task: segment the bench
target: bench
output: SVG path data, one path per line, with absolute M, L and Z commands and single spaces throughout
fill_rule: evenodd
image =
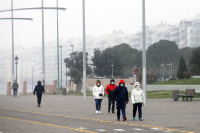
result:
M 176 95 L 179 97 L 182 97 L 183 98 L 183 102 L 186 97 L 187 102 L 189 97 L 191 102 L 192 100 L 192 99 L 195 95 L 195 89 L 186 89 L 185 94 L 186 95 L 180 94 Z

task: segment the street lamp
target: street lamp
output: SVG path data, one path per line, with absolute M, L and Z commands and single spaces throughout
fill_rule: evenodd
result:
M 163 82 L 164 80 L 164 64 L 162 64 L 159 66 L 163 68 Z
M 16 54 L 16 57 L 13 59 L 15 59 L 16 69 L 16 83 L 17 81 L 17 69 L 18 59 L 19 59 Z
M 85 0 L 82 0 L 82 11 L 83 15 L 82 13 L 83 25 L 83 99 L 86 100 L 86 39 L 85 24 Z
M 58 46 L 61 48 L 61 85 L 60 86 L 62 90 L 62 46 Z
M 74 44 L 69 45 L 72 47 L 72 54 L 74 49 Z
M 112 80 L 113 78 L 113 66 L 115 65 L 111 65 L 112 69 Z
M 142 0 L 142 69 L 143 67 L 142 71 L 143 75 L 142 73 L 142 84 L 144 92 L 144 97 L 145 95 L 144 100 L 144 104 L 146 104 L 146 97 L 147 99 L 146 91 L 147 91 L 146 87 L 147 89 L 146 84 L 146 31 L 145 16 L 145 0 Z
M 32 67 L 32 93 L 33 91 L 33 65 Z
M 67 76 L 67 63 L 65 61 L 66 71 L 66 89 L 68 87 Z
M 173 75 L 172 73 L 173 71 L 172 72 L 172 67 L 173 63 L 169 64 L 171 65 L 171 79 Z
M 12 27 L 11 25 L 12 31 L 12 75 L 14 78 L 14 28 L 13 19 L 22 20 L 33 20 L 30 18 L 13 18 L 13 11 L 28 10 L 41 10 L 42 12 L 42 67 L 43 81 L 44 87 L 45 85 L 45 48 L 44 44 L 45 46 L 44 37 L 44 10 L 57 10 L 57 52 L 58 50 L 57 54 L 59 54 L 59 42 L 58 40 L 59 36 L 58 31 L 59 33 L 58 28 L 58 10 L 66 10 L 66 8 L 59 8 L 58 5 L 58 0 L 57 1 L 57 7 L 44 7 L 44 3 L 43 1 L 45 0 L 41 0 L 41 7 L 25 8 L 23 8 L 13 9 L 13 0 L 11 0 L 11 10 L 1 10 L 0 12 L 6 12 L 11 11 L 11 18 L 0 18 L 0 20 L 3 19 L 9 19 L 13 20 L 11 21 Z M 58 82 L 59 80 L 59 75 L 58 77 Z M 59 55 L 58 58 L 59 60 Z M 59 69 L 58 72 L 59 74 Z
M 171 66 L 170 68 L 171 64 L 167 64 L 169 67 L 169 80 L 170 78 Z

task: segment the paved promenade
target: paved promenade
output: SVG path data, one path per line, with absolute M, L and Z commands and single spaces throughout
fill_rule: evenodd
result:
M 45 95 L 42 100 L 42 107 L 38 108 L 36 102 L 36 96 L 31 95 L 23 96 L 19 95 L 19 96 L 15 98 L 11 96 L 0 95 L 0 133 L 48 133 L 70 133 L 87 132 L 91 133 L 102 132 L 110 133 L 114 132 L 141 133 L 162 133 L 166 132 L 173 133 L 184 133 L 200 132 L 200 101 L 186 102 L 181 101 L 175 102 L 170 99 L 152 99 L 148 100 L 148 104 L 143 108 L 143 117 L 144 121 L 138 121 L 138 117 L 136 121 L 132 121 L 132 105 L 130 102 L 127 106 L 127 114 L 128 120 L 117 122 L 116 114 L 107 114 L 107 97 L 104 98 L 102 102 L 102 107 L 101 114 L 95 114 L 95 105 L 93 97 L 87 97 L 86 101 L 82 100 L 82 96 L 73 96 L 51 95 Z

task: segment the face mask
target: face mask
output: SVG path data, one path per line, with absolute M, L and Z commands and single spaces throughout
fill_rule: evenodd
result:
M 114 82 L 111 82 L 112 85 L 114 85 Z
M 123 85 L 125 84 L 120 84 L 121 87 L 125 86 Z
M 97 83 L 97 86 L 100 86 L 100 83 Z

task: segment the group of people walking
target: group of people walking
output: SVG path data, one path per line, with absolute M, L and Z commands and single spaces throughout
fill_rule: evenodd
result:
M 125 121 L 127 120 L 126 113 L 126 104 L 130 103 L 129 102 L 129 99 L 127 87 L 126 88 L 125 83 L 123 79 L 122 78 L 119 82 L 119 86 L 115 85 L 115 80 L 111 78 L 110 83 L 106 88 L 105 91 L 108 96 L 108 112 L 109 114 L 112 110 L 112 113 L 115 113 L 115 104 L 116 102 L 117 116 L 117 120 L 120 121 L 120 115 L 122 111 L 123 121 Z M 142 105 L 144 105 L 144 93 L 139 82 L 136 82 L 134 86 L 134 88 L 131 93 L 131 99 L 133 106 L 133 120 L 135 120 L 137 110 L 138 110 L 139 116 L 139 120 L 142 121 Z M 101 107 L 101 103 L 104 95 L 104 88 L 101 84 L 101 81 L 97 79 L 96 84 L 93 88 L 93 95 L 95 100 L 96 106 L 96 113 L 101 113 L 100 111 Z
M 120 115 L 122 111 L 123 121 L 125 121 L 127 120 L 126 113 L 126 104 L 130 103 L 129 102 L 129 99 L 127 87 L 126 88 L 125 83 L 123 79 L 120 80 L 118 85 L 119 86 L 115 85 L 115 80 L 111 78 L 110 83 L 106 88 L 104 93 L 104 88 L 101 84 L 101 81 L 99 80 L 96 81 L 96 85 L 93 88 L 93 94 L 95 101 L 96 109 L 96 113 L 101 113 L 101 106 L 102 100 L 105 94 L 105 91 L 108 96 L 108 112 L 109 114 L 112 110 L 112 113 L 115 113 L 115 104 L 116 102 L 117 116 L 117 120 L 120 121 Z M 136 82 L 134 86 L 134 88 L 131 93 L 131 99 L 133 106 L 133 120 L 135 120 L 137 110 L 138 110 L 139 118 L 140 121 L 142 121 L 142 105 L 144 105 L 144 93 L 142 89 L 141 88 L 141 84 L 138 82 Z M 33 92 L 34 96 L 36 93 L 37 97 L 37 101 L 38 107 L 40 107 L 42 96 L 43 93 L 45 93 L 45 91 L 44 87 L 41 83 L 41 81 L 38 81 Z M 14 82 L 12 88 L 13 88 L 14 96 L 16 96 L 17 92 L 18 86 L 17 82 Z

